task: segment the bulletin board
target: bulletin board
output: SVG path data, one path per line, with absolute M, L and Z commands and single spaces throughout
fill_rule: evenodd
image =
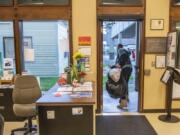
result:
M 166 45 L 167 47 L 166 40 L 167 42 L 167 37 L 147 37 L 146 40 L 145 52 L 149 54 L 166 54 L 166 47 L 167 49 Z

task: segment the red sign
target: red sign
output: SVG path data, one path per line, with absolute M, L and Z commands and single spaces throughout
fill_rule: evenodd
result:
M 78 42 L 79 40 L 79 45 L 91 45 L 91 37 L 89 36 L 80 36 Z

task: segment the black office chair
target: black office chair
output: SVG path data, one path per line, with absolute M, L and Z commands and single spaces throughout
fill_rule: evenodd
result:
M 2 115 L 0 113 L 0 135 L 3 135 L 4 127 L 4 119 Z

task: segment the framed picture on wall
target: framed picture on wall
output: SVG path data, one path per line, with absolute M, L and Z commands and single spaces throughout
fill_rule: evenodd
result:
M 150 22 L 150 29 L 153 30 L 163 30 L 164 28 L 164 19 L 151 19 Z
M 158 68 L 165 68 L 166 66 L 166 56 L 164 55 L 156 55 L 155 62 L 155 67 Z

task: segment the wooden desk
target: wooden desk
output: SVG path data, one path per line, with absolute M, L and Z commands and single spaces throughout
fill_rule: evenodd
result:
M 59 97 L 55 97 L 53 93 L 56 92 L 59 86 L 57 85 L 56 85 L 51 89 L 36 102 L 37 108 L 38 108 L 39 128 L 39 134 L 42 135 L 94 135 L 95 127 L 94 121 L 95 115 L 94 107 L 95 103 L 95 97 L 93 91 L 91 97 L 73 97 L 69 95 L 63 95 Z M 48 118 L 50 112 L 51 116 L 55 118 Z M 81 110 L 82 108 L 82 112 L 80 112 L 76 110 Z
M 6 84 L 12 85 L 13 83 L 13 81 L 11 80 L 0 80 L 0 84 L 3 84 L 1 85 Z

